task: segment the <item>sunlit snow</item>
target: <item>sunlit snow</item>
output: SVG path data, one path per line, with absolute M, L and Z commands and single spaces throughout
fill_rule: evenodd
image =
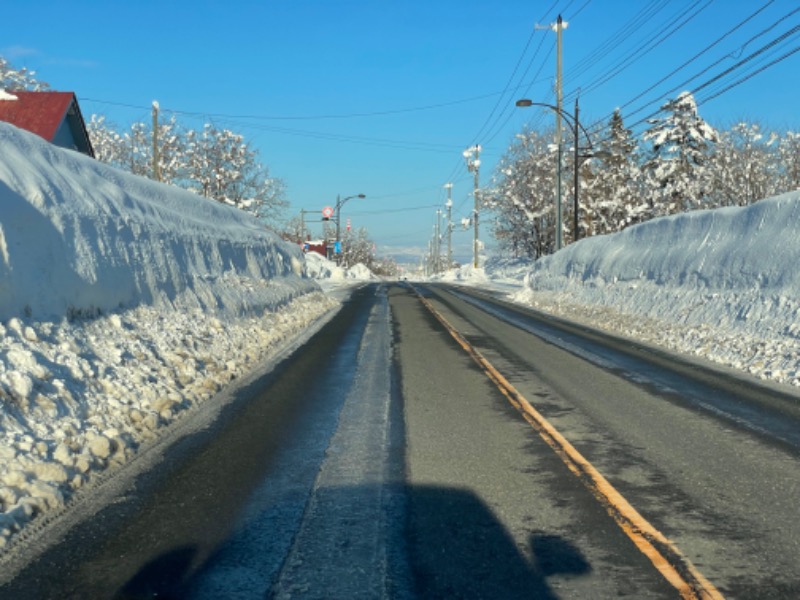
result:
M 615 234 L 584 239 L 536 262 L 493 258 L 478 272 L 469 267 L 447 275 L 447 279 L 504 289 L 514 301 L 613 332 L 742 370 L 760 378 L 786 384 L 800 385 L 800 258 L 800 190 L 764 200 L 750 206 L 691 212 L 650 221 Z
M 0 396 L 0 547 L 4 546 L 39 513 L 59 509 L 101 473 L 127 461 L 146 444 L 161 437 L 178 420 L 266 360 L 286 341 L 293 339 L 336 309 L 341 289 L 374 277 L 362 264 L 346 270 L 321 257 L 280 241 L 245 213 L 180 190 L 123 173 L 74 152 L 57 148 L 32 135 L 0 122 Z M 516 301 L 681 352 L 695 354 L 777 382 L 800 385 L 800 272 L 800 191 L 745 207 L 696 212 L 655 220 L 612 235 L 585 239 L 537 262 L 489 259 L 481 269 L 463 268 L 443 278 L 505 290 Z
M 60 507 L 97 472 L 125 462 L 146 442 L 157 437 L 188 410 L 212 397 L 232 380 L 252 370 L 286 339 L 296 335 L 337 305 L 306 272 L 301 250 L 280 240 L 243 212 L 183 191 L 120 172 L 75 152 L 56 148 L 33 135 L 0 122 L 0 363 L 0 547 L 39 512 Z

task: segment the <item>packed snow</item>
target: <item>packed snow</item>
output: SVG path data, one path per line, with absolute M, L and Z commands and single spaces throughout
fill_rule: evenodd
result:
M 171 187 L 123 173 L 77 153 L 52 146 L 36 136 L 0 122 L 0 368 L 0 548 L 38 514 L 60 508 L 97 474 L 129 460 L 143 445 L 163 434 L 176 420 L 267 359 L 276 348 L 339 306 L 307 273 L 301 250 L 278 239 L 246 213 Z
M 323 288 L 328 289 L 333 286 L 342 282 L 362 281 L 377 280 L 378 278 L 364 265 L 360 263 L 348 268 L 343 267 L 315 252 L 311 251 L 306 254 L 306 269 L 309 275 L 319 280 Z
M 691 212 L 653 220 L 615 234 L 584 239 L 538 261 L 489 259 L 482 270 L 468 267 L 448 274 L 445 279 L 481 286 L 491 286 L 505 290 L 514 301 L 618 334 L 690 355 L 698 356 L 780 384 L 800 386 L 800 190 L 746 206 Z

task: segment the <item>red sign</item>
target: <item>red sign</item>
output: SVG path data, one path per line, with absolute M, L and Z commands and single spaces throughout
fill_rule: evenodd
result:
M 324 218 L 329 219 L 333 216 L 334 212 L 334 211 L 333 207 L 327 206 L 323 208 L 322 213 Z

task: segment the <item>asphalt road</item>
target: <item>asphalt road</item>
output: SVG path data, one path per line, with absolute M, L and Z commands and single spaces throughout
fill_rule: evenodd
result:
M 419 287 L 419 293 L 590 466 L 578 468 L 509 401 L 509 397 L 422 302 L 413 288 L 404 284 L 375 284 L 356 291 L 340 312 L 298 352 L 241 388 L 216 416 L 99 489 L 94 501 L 32 544 L 31 558 L 12 580 L 0 569 L 0 598 L 674 598 L 696 571 L 708 585 L 709 598 L 800 598 L 800 521 L 796 504 L 800 474 L 800 401 L 796 396 L 645 347 L 442 286 Z M 636 531 L 625 531 L 621 501 L 602 498 L 587 468 L 591 467 L 659 536 L 647 552 Z M 670 567 L 680 581 L 669 580 Z

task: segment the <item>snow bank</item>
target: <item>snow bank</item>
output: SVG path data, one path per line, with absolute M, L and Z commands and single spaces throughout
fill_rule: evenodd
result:
M 335 263 L 315 252 L 308 252 L 306 255 L 306 270 L 308 274 L 318 280 L 324 287 L 328 287 L 324 282 L 344 284 L 349 283 L 366 281 L 378 279 L 366 266 L 360 263 L 347 269 L 339 266 Z
M 359 263 L 347 269 L 347 277 L 355 280 L 362 281 L 377 280 L 378 278 L 370 269 L 363 264 Z
M 312 281 L 302 277 L 302 254 L 292 246 L 284 244 L 243 211 L 201 198 L 194 194 L 129 175 L 74 152 L 66 152 L 8 124 L 0 123 L 0 142 L 4 150 L 0 166 L 0 203 L 3 212 L 0 227 L 0 320 L 23 314 L 39 319 L 133 307 L 142 304 L 190 309 L 219 310 L 238 314 L 279 305 L 295 296 L 315 289 Z M 269 289 L 257 289 L 252 283 L 269 280 Z
M 337 305 L 307 274 L 300 250 L 277 239 L 246 214 L 180 190 L 126 174 L 74 152 L 57 148 L 32 135 L 0 122 L 0 346 L 0 548 L 4 546 L 38 515 L 64 506 L 78 489 L 96 479 L 96 474 L 130 460 L 145 442 L 161 437 L 171 423 L 259 364 Z
M 768 379 L 800 386 L 800 249 L 800 192 L 792 192 L 745 207 L 700 211 L 653 220 L 612 235 L 584 239 L 521 270 L 518 264 L 494 262 L 489 267 L 492 278 L 521 279 L 523 289 L 515 296 L 515 300 L 575 318 L 581 318 L 614 331 L 712 359 Z

